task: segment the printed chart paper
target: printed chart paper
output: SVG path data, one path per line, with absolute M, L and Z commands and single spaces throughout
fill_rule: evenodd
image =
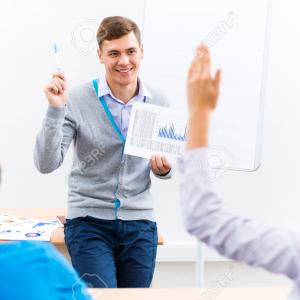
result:
M 31 240 L 46 241 L 50 241 L 51 234 L 56 228 L 60 227 L 59 221 L 55 220 L 36 220 L 28 218 L 11 215 L 4 214 L 0 215 L 0 240 Z
M 180 111 L 165 107 L 150 104 L 135 102 L 133 105 L 126 141 L 124 153 L 126 154 L 150 159 L 152 155 L 160 154 L 161 155 L 166 155 L 176 157 L 180 156 L 184 150 L 187 131 L 187 117 Z

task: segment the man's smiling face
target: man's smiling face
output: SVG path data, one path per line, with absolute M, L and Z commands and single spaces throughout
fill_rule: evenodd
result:
M 129 34 L 125 35 L 118 39 L 110 40 L 104 40 L 102 46 L 98 49 L 98 53 L 101 63 L 105 65 L 106 73 L 106 77 L 109 82 L 113 82 L 115 84 L 125 86 L 136 82 L 140 66 L 140 63 L 143 57 L 143 46 L 139 44 L 134 32 L 130 32 Z

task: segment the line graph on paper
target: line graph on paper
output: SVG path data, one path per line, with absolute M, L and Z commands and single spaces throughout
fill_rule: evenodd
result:
M 125 154 L 138 156 L 148 158 L 155 154 L 166 154 L 174 156 L 180 156 L 184 149 L 187 131 L 187 124 L 186 117 L 180 112 L 169 108 L 157 106 L 152 104 L 138 103 L 134 103 L 131 115 L 125 148 Z

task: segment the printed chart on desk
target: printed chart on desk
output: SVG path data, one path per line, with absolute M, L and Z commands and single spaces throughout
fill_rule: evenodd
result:
M 181 111 L 176 110 L 151 104 L 138 103 L 134 103 L 131 116 L 125 147 L 125 154 L 137 156 L 145 158 L 151 158 L 152 155 L 159 154 L 163 155 L 167 154 L 176 157 L 181 155 L 184 149 L 187 130 L 187 117 L 183 115 Z

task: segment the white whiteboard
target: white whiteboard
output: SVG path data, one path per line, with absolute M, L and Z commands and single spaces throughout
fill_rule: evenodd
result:
M 174 0 L 171 5 L 169 1 L 149 0 L 146 5 L 144 36 L 147 60 L 145 60 L 143 78 L 162 88 L 171 101 L 172 105 L 185 111 L 186 107 L 185 87 L 187 72 L 195 48 L 202 40 L 212 48 L 213 66 L 222 68 L 222 80 L 220 101 L 212 123 L 211 134 L 211 144 L 214 148 L 213 156 L 217 156 L 216 166 L 232 169 L 252 171 L 258 168 L 260 164 L 261 136 L 265 83 L 266 57 L 268 46 L 268 38 L 270 26 L 268 17 L 269 11 L 269 1 L 248 1 L 228 0 L 220 1 L 190 0 L 186 1 Z

